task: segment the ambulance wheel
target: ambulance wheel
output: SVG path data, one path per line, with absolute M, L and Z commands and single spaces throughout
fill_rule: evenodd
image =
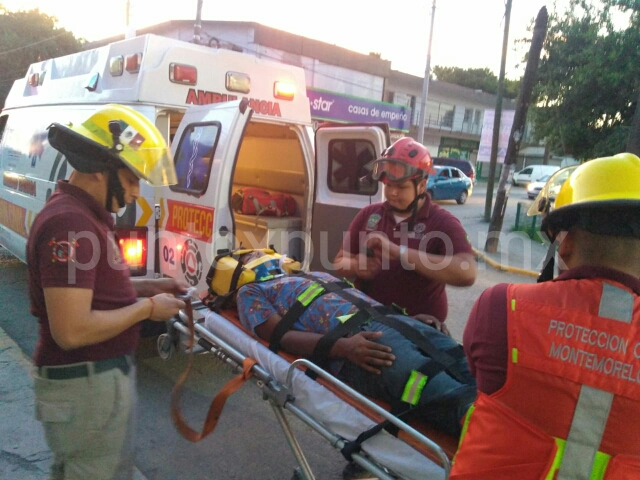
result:
M 171 338 L 168 334 L 162 334 L 158 336 L 157 343 L 157 347 L 160 358 L 164 360 L 168 360 L 172 356 L 175 351 L 175 345 Z

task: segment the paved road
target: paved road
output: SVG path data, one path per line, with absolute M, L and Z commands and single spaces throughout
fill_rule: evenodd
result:
M 191 444 L 177 434 L 171 422 L 168 409 L 171 389 L 185 366 L 186 356 L 177 355 L 165 362 L 158 357 L 153 339 L 146 338 L 137 353 L 139 369 L 139 407 L 137 465 L 142 475 L 148 479 L 171 480 L 179 478 L 200 479 L 289 479 L 296 462 L 267 402 L 261 400 L 258 388 L 247 384 L 228 401 L 216 431 L 208 438 L 197 444 Z M 22 480 L 44 478 L 50 457 L 40 433 L 40 426 L 31 416 L 33 401 L 29 386 L 27 357 L 31 357 L 37 340 L 37 323 L 28 311 L 26 267 L 17 260 L 0 255 L 0 326 L 10 338 L 6 344 L 0 344 L 0 353 L 8 349 L 12 339 L 26 355 L 20 363 L 0 361 L 4 381 L 0 390 L 0 405 L 3 409 L 3 422 L 0 431 L 0 478 Z M 183 410 L 188 421 L 195 427 L 199 427 L 214 395 L 231 376 L 228 368 L 219 364 L 209 356 L 198 356 L 183 396 Z M 450 309 L 448 323 L 455 338 L 459 341 L 472 303 L 484 289 L 499 282 L 524 281 L 531 283 L 534 279 L 497 271 L 481 263 L 479 276 L 475 286 L 468 288 L 448 288 Z M 314 432 L 294 417 L 287 415 L 318 479 L 338 479 L 345 462 L 340 455 Z M 484 184 L 479 184 L 465 206 L 443 201 L 443 206 L 457 215 L 468 230 L 471 241 L 478 248 L 482 243 L 488 225 L 480 220 L 484 211 Z M 525 198 L 522 189 L 514 189 L 503 231 L 512 227 L 517 201 Z M 16 403 L 15 394 L 23 395 L 24 399 Z

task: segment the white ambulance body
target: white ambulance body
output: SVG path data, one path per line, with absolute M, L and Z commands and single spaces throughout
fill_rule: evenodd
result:
M 34 218 L 56 187 L 56 180 L 70 177 L 71 169 L 65 158 L 47 143 L 47 127 L 53 122 L 78 123 L 103 104 L 119 103 L 131 106 L 153 121 L 171 144 L 180 183 L 157 189 L 141 183 L 141 199 L 116 215 L 117 233 L 133 275 L 152 277 L 162 275 L 183 278 L 200 290 L 205 289 L 208 267 L 220 249 L 274 246 L 277 250 L 301 260 L 304 268 L 327 269 L 341 242 L 344 230 L 360 208 L 383 197 L 376 182 L 361 182 L 366 173 L 365 164 L 377 157 L 389 142 L 388 129 L 380 125 L 330 125 L 313 132 L 303 69 L 232 51 L 206 47 L 163 37 L 145 35 L 84 52 L 32 64 L 24 79 L 16 80 L 0 116 L 0 166 L 4 180 L 0 188 L 0 244 L 25 261 L 25 245 Z M 243 187 L 260 187 L 270 191 L 292 194 L 297 203 L 295 214 L 284 217 L 238 214 L 231 209 L 231 196 Z

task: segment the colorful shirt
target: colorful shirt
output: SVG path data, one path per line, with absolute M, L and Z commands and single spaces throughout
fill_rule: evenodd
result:
M 113 338 L 101 343 L 64 351 L 52 338 L 45 302 L 43 289 L 53 287 L 91 289 L 93 293 L 91 309 L 96 310 L 113 310 L 136 303 L 137 293 L 130 279 L 129 270 L 121 257 L 119 248 L 115 241 L 113 216 L 104 207 L 85 191 L 64 181 L 59 181 L 58 187 L 34 221 L 27 246 L 27 257 L 31 306 L 31 313 L 39 319 L 39 340 L 36 348 L 34 361 L 37 366 L 48 366 L 102 360 L 132 353 L 138 345 L 140 325 L 136 324 Z
M 451 213 L 434 203 L 428 197 L 417 214 L 412 231 L 408 232 L 408 218 L 397 224 L 392 209 L 385 203 L 377 203 L 364 208 L 357 214 L 350 226 L 344 246 L 348 253 L 357 254 L 362 251 L 363 237 L 370 232 L 379 232 L 385 234 L 391 242 L 428 253 L 445 256 L 466 253 L 473 254 L 473 250 L 466 233 L 459 220 Z M 402 263 L 398 260 L 393 262 L 375 278 L 369 281 L 357 280 L 356 286 L 373 298 L 387 305 L 394 303 L 406 309 L 409 315 L 424 314 L 433 315 L 441 321 L 446 319 L 448 308 L 445 284 L 425 277 L 414 271 L 403 268 Z
M 274 314 L 284 316 L 290 307 L 294 305 L 297 299 L 315 281 L 303 277 L 295 276 L 285 276 L 267 282 L 247 284 L 240 288 L 237 298 L 237 305 L 240 320 L 244 327 L 255 333 L 255 328 L 266 321 Z M 313 333 L 325 334 L 337 326 L 342 319 L 358 311 L 358 307 L 335 293 L 327 293 L 313 301 L 293 325 L 294 330 L 305 331 Z M 349 288 L 345 290 L 373 305 L 381 305 L 369 298 L 361 292 L 353 288 Z M 324 281 L 337 282 L 338 279 L 326 273 L 316 272 L 313 274 Z M 330 370 L 334 373 L 339 370 L 342 361 L 331 362 Z

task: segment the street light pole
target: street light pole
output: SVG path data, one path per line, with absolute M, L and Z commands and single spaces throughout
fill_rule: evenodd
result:
M 504 87 L 505 69 L 508 45 L 510 19 L 512 0 L 506 0 L 505 11 L 505 20 L 502 51 L 500 72 L 498 82 L 498 88 L 494 121 L 489 172 L 487 184 L 487 190 L 485 202 L 485 207 L 484 220 L 489 222 L 491 217 L 491 209 L 493 198 L 493 193 L 499 143 L 500 127 Z
M 436 0 L 433 0 L 430 30 L 426 65 L 423 83 L 422 97 L 418 130 L 417 139 L 419 143 L 423 144 L 427 101 L 429 85 L 432 39 L 433 35 L 435 14 L 436 4 Z

